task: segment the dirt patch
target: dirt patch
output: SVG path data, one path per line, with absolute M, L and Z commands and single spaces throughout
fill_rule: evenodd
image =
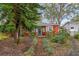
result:
M 25 51 L 27 51 L 27 49 L 29 49 L 32 44 L 31 45 L 32 40 L 32 38 L 31 40 L 28 36 L 28 38 L 23 38 L 25 39 L 21 40 L 20 44 L 16 45 L 15 41 L 13 41 L 15 40 L 11 38 L 11 39 L 4 40 L 0 41 L 0 56 L 22 56 Z
M 65 56 L 69 55 L 69 54 L 71 50 L 70 40 L 69 39 L 66 43 L 62 44 L 57 43 L 53 44 L 53 49 L 54 47 L 53 54 L 51 55 L 56 56 Z

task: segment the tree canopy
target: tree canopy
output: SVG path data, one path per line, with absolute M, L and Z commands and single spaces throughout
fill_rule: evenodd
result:
M 74 13 L 78 14 L 74 11 L 79 10 L 79 5 L 77 4 L 69 3 L 71 4 L 65 3 L 52 3 L 54 4 L 50 3 L 52 4 L 43 4 L 44 8 L 45 6 L 44 13 L 45 11 L 45 15 L 48 19 L 48 16 L 51 20 L 52 19 L 56 20 L 57 18 L 59 25 L 60 23 L 61 22 L 63 17 L 69 15 L 71 13 L 76 14 Z
M 18 44 L 20 40 L 20 33 L 22 32 L 21 29 L 25 29 L 30 32 L 36 27 L 36 25 L 35 21 L 39 20 L 40 18 L 40 14 L 39 16 L 38 10 L 39 10 L 41 6 L 39 4 L 35 4 L 31 3 L 32 4 L 28 3 L 30 4 L 26 3 L 28 4 L 16 3 L 12 3 L 14 4 L 0 4 L 0 20 L 4 22 L 4 24 L 2 25 L 0 25 L 1 29 L 0 27 L 0 31 L 5 32 L 11 32 L 9 33 L 14 32 L 14 39 L 17 39 L 16 43 L 17 41 L 17 45 Z
M 13 26 L 12 29 L 13 27 L 18 28 L 20 26 L 26 27 L 25 28 L 29 31 L 31 31 L 35 26 L 35 21 L 39 20 L 40 16 L 38 12 L 38 10 L 40 7 L 40 5 L 38 4 L 21 4 L 18 3 L 14 4 L 0 4 L 0 13 L 1 17 L 0 15 L 0 20 L 4 20 L 3 19 L 7 20 L 4 25 L 6 31 L 8 28 L 8 30 L 12 27 L 9 27 L 10 25 Z

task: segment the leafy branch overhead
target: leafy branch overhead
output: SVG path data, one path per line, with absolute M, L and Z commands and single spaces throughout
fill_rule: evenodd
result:
M 79 5 L 77 4 L 73 4 L 61 3 L 55 3 L 51 4 L 47 3 L 49 4 L 43 4 L 41 5 L 45 7 L 44 11 L 45 15 L 46 18 L 50 18 L 55 20 L 56 19 L 57 19 L 59 24 L 61 23 L 63 17 L 64 17 L 68 18 L 66 16 L 72 13 L 75 14 L 77 14 L 76 10 L 79 10 Z
M 0 16 L 1 14 L 0 19 L 2 21 L 4 19 L 8 21 L 4 24 L 8 26 L 7 24 L 10 24 L 8 23 L 13 22 L 15 25 L 17 22 L 21 22 L 18 24 L 21 24 L 19 25 L 24 27 L 29 31 L 30 30 L 31 31 L 36 25 L 35 26 L 35 21 L 38 21 L 40 18 L 40 16 L 38 12 L 38 9 L 42 7 L 38 4 L 21 4 L 17 3 L 19 4 L 0 4 Z M 16 29 L 16 24 L 15 27 Z M 7 29 L 6 27 L 5 29 Z

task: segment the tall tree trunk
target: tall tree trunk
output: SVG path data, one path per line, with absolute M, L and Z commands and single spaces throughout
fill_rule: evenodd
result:
M 17 43 L 18 44 L 20 40 L 20 13 L 19 4 L 15 3 L 14 5 L 13 3 L 13 8 L 15 16 L 14 17 L 16 26 L 15 35 L 16 35 L 15 39 Z

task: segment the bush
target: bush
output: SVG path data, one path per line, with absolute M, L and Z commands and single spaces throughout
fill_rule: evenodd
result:
M 11 22 L 5 25 L 4 23 L 4 25 L 0 25 L 0 32 L 11 32 L 15 30 L 15 26 L 14 23 Z
M 27 56 L 32 56 L 34 52 L 34 50 L 35 50 L 33 46 L 29 48 L 28 51 L 24 52 L 24 55 L 26 56 L 29 55 Z
M 45 48 L 49 47 L 48 46 L 48 43 L 46 38 L 45 38 L 43 39 L 42 40 L 44 49 Z
M 45 52 L 46 50 L 48 54 L 51 54 L 53 50 L 53 49 L 49 43 L 47 42 L 49 42 L 45 37 L 42 42 L 43 42 L 43 46 L 45 50 Z
M 79 32 L 74 36 L 76 38 L 74 39 L 79 39 Z
M 62 29 L 59 33 L 59 34 L 52 36 L 52 37 L 51 41 L 57 43 L 65 43 L 68 38 L 69 40 L 70 35 L 65 31 L 67 30 Z
M 0 25 L 0 32 L 3 32 L 4 30 L 5 25 L 4 27 L 4 25 Z
M 15 30 L 15 25 L 11 22 L 7 24 L 6 23 L 5 30 L 7 32 L 11 32 Z
M 38 40 L 35 36 L 33 40 L 33 45 L 36 46 L 38 42 Z
M 33 39 L 32 46 L 28 49 L 29 50 L 25 52 L 24 55 L 27 56 L 25 55 L 32 56 L 34 54 L 35 48 L 38 42 L 37 39 L 37 37 L 34 37 Z
M 62 35 L 55 35 L 57 36 L 53 37 L 52 41 L 58 43 L 64 43 L 64 36 Z

